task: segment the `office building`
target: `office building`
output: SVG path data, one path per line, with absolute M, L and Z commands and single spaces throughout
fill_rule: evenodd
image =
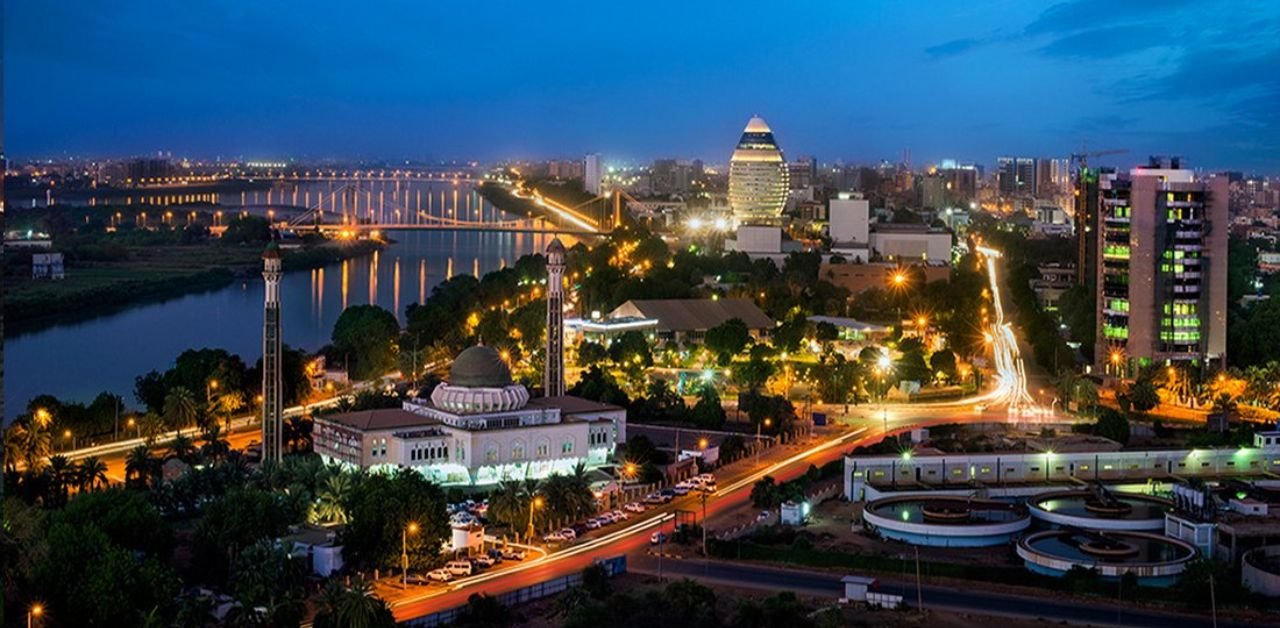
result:
M 779 225 L 789 189 L 789 170 L 779 147 L 770 128 L 764 120 L 758 116 L 750 118 L 733 153 L 730 163 L 729 186 L 729 201 L 735 220 L 741 225 Z
M 788 164 L 789 178 L 789 185 L 791 190 L 802 190 L 816 184 L 818 180 L 817 171 L 817 162 L 813 157 L 803 156 L 798 159 Z
M 1225 363 L 1226 343 L 1226 301 L 1229 182 L 1226 176 L 1197 178 L 1192 171 L 1182 169 L 1176 159 L 1166 164 L 1154 160 L 1150 166 L 1133 169 L 1129 173 L 1099 177 L 1096 248 L 1100 255 L 1096 271 L 1098 335 L 1095 354 L 1099 369 L 1111 376 L 1131 377 L 1144 365 L 1180 362 L 1202 365 L 1211 362 Z
M 997 161 L 997 185 L 1000 196 L 1007 198 L 1021 196 L 1032 196 L 1035 192 L 1035 179 L 1036 171 L 1034 159 L 1019 157 L 1000 157 Z
M 602 179 L 603 174 L 600 155 L 596 153 L 588 153 L 584 159 L 583 172 L 584 170 L 584 189 L 588 192 L 597 196 L 601 194 Z
M 864 244 L 868 243 L 869 223 L 869 202 L 858 194 L 840 193 L 837 198 L 829 200 L 829 234 L 833 241 L 844 243 L 859 243 Z

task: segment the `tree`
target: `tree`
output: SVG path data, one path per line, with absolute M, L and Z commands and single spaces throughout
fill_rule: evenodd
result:
M 1137 377 L 1128 388 L 1128 397 L 1134 409 L 1144 413 L 1151 410 L 1157 406 L 1159 402 L 1158 391 L 1154 380 L 1155 376 L 1153 368 L 1143 368 Z
M 309 514 L 309 519 L 314 522 L 326 525 L 343 524 L 347 523 L 348 517 L 345 505 L 349 500 L 354 484 L 351 474 L 339 471 L 327 477 L 321 485 Z
M 158 461 L 152 456 L 149 447 L 140 444 L 131 449 L 127 455 L 125 463 L 126 477 L 126 484 L 134 486 L 147 486 L 158 472 Z
M 196 448 L 191 438 L 181 434 L 177 434 L 170 444 L 170 455 L 174 458 L 189 463 L 194 460 L 194 456 L 196 452 Z
M 753 505 L 757 508 L 762 509 L 771 509 L 778 506 L 780 502 L 777 482 L 770 476 L 765 476 L 753 484 L 750 497 Z
M 637 331 L 629 331 L 617 336 L 608 348 L 611 360 L 617 364 L 635 364 L 645 367 L 652 366 L 653 360 L 650 345 L 645 335 Z
M 468 599 L 467 605 L 453 624 L 463 628 L 500 628 L 512 625 L 513 618 L 509 610 L 496 599 L 485 594 L 473 593 Z
M 166 423 L 169 428 L 180 432 L 184 428 L 195 424 L 198 412 L 194 396 L 189 389 L 181 386 L 169 389 L 165 397 L 163 407 L 163 416 Z
M 957 363 L 955 355 L 950 349 L 943 349 L 934 353 L 930 358 L 930 366 L 935 374 L 941 373 L 946 380 L 955 380 L 957 372 Z
M 204 515 L 196 526 L 195 543 L 198 562 L 213 578 L 222 579 L 243 549 L 263 539 L 273 539 L 283 535 L 291 524 L 301 519 L 283 495 L 255 488 L 234 488 L 205 506 Z
M 344 587 L 338 579 L 330 581 L 323 593 L 320 608 L 313 622 L 314 628 L 395 628 L 397 624 L 390 609 L 384 601 L 376 595 L 371 583 L 361 577 L 353 580 L 350 587 Z
M 155 556 L 137 556 L 129 549 L 113 543 L 106 533 L 94 524 L 73 525 L 66 522 L 54 522 L 47 532 L 47 556 L 39 565 L 33 579 L 33 589 L 46 599 L 50 607 L 58 610 L 58 622 L 65 625 L 113 626 L 138 625 L 142 616 L 156 609 L 168 609 L 177 595 L 179 582 L 172 570 Z
M 598 366 L 593 364 L 568 391 L 570 395 L 576 396 L 604 403 L 626 407 L 630 405 L 630 401 L 627 395 L 617 383 L 613 376 Z
M 704 343 L 708 350 L 716 354 L 718 363 L 722 366 L 728 365 L 734 356 L 742 352 L 750 341 L 749 330 L 745 322 L 738 318 L 732 318 L 706 331 Z
M 220 239 L 220 243 L 227 244 L 250 245 L 264 245 L 272 239 L 270 223 L 266 218 L 246 215 L 240 216 L 229 222 Z
M 719 395 L 714 386 L 704 384 L 699 393 L 698 400 L 690 413 L 690 418 L 693 424 L 701 429 L 714 430 L 722 429 L 726 421 L 726 415 Z
M 772 351 L 767 345 L 755 345 L 749 353 L 749 358 L 745 364 L 740 363 L 733 367 L 732 375 L 742 388 L 753 391 L 763 388 L 767 383 L 778 371 L 778 364 L 773 360 Z
M 108 467 L 105 463 L 95 456 L 87 456 L 81 460 L 78 466 L 79 472 L 79 486 L 81 490 L 91 490 L 102 486 L 106 486 L 109 482 L 107 474 Z
M 134 395 L 138 402 L 143 404 L 148 411 L 158 413 L 163 412 L 166 392 L 166 387 L 163 375 L 155 369 L 135 378 Z
M 345 560 L 357 566 L 396 568 L 400 566 L 402 533 L 411 522 L 417 524 L 418 533 L 406 537 L 410 569 L 421 570 L 440 564 L 438 549 L 450 533 L 443 491 L 415 471 L 403 469 L 392 475 L 371 475 L 363 478 L 347 500 L 346 509 L 349 521 L 342 534 Z
M 282 543 L 273 539 L 261 539 L 243 550 L 233 561 L 231 584 L 235 599 L 246 609 L 265 609 L 264 623 L 273 626 L 298 625 L 305 615 L 306 579 L 310 570 L 305 557 L 295 558 L 289 548 Z
M 353 380 L 368 380 L 381 376 L 395 367 L 399 326 L 394 314 L 374 305 L 360 305 L 346 308 L 336 321 L 332 334 L 332 356 L 343 358 Z
M 1104 408 L 1099 415 L 1093 431 L 1098 435 L 1115 441 L 1121 444 L 1127 444 L 1130 437 L 1130 426 L 1129 421 L 1122 413 L 1110 408 Z
M 608 359 L 608 350 L 603 346 L 598 343 L 590 341 L 585 341 L 578 345 L 578 360 L 577 362 L 579 366 L 589 366 L 596 365 Z

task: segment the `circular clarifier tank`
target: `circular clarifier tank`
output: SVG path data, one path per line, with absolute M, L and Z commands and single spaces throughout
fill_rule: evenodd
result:
M 1164 513 L 1172 508 L 1172 502 L 1152 496 L 1122 493 L 1107 493 L 1100 495 L 1093 491 L 1057 491 L 1034 496 L 1027 501 L 1031 517 L 1055 526 L 1100 530 L 1155 531 L 1164 530 Z
M 1145 586 L 1168 586 L 1176 582 L 1196 554 L 1194 547 L 1182 541 L 1146 532 L 1064 529 L 1038 532 L 1024 537 L 1017 543 L 1017 552 L 1030 571 L 1059 578 L 1075 567 L 1097 570 L 1102 579 L 1115 579 L 1131 573 Z
M 1017 504 L 955 496 L 899 496 L 879 499 L 867 503 L 863 511 L 864 526 L 885 538 L 925 546 L 950 547 L 982 547 L 1006 544 L 1029 526 L 1031 520 L 1025 507 Z

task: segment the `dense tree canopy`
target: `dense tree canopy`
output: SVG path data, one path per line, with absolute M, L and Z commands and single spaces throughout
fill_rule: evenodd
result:
M 345 309 L 336 322 L 332 334 L 332 356 L 347 364 L 350 375 L 354 380 L 366 380 L 378 377 L 395 368 L 400 328 L 395 315 L 375 305 L 357 305 Z

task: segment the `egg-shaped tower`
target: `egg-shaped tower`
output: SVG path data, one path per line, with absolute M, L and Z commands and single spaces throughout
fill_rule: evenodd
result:
M 789 176 L 786 162 L 770 128 L 762 118 L 755 116 L 749 120 L 730 161 L 729 182 L 729 202 L 736 222 L 740 225 L 779 225 L 789 189 Z

